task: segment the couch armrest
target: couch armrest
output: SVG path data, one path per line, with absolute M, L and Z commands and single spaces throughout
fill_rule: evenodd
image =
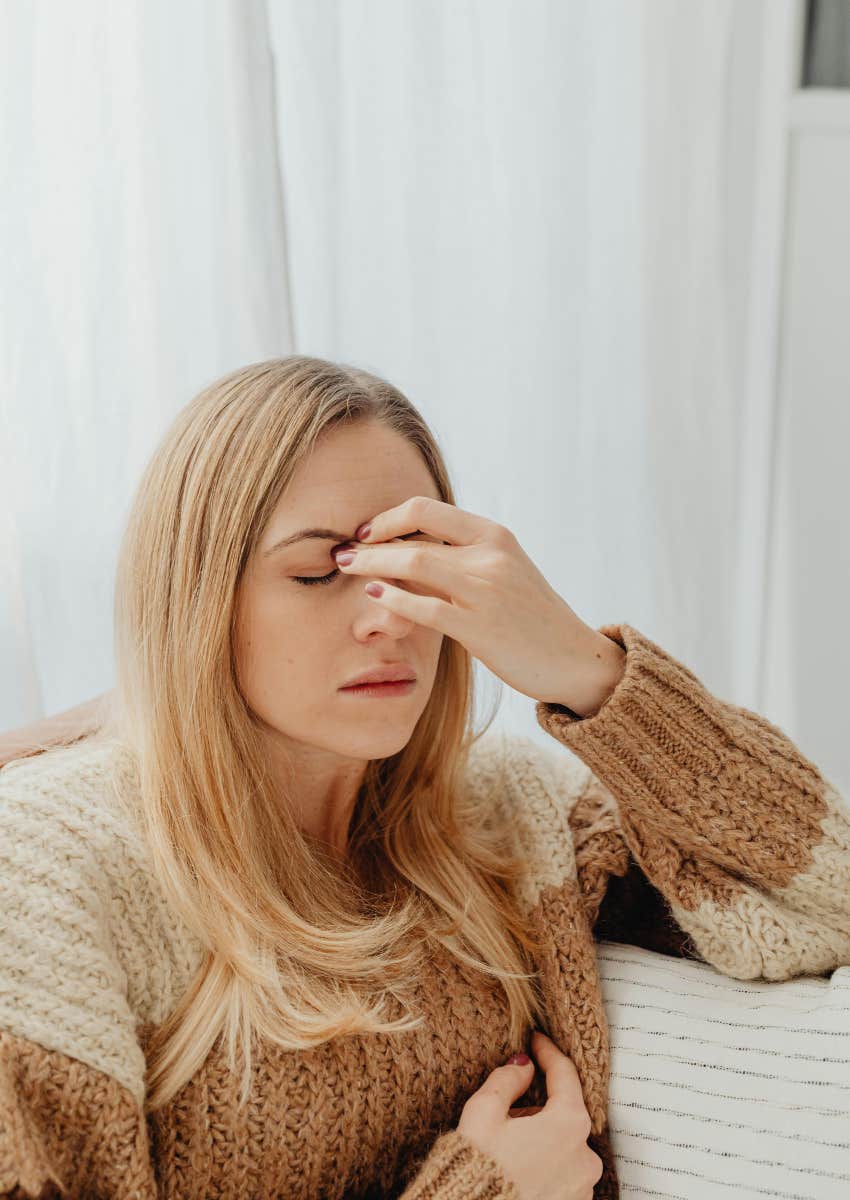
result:
M 100 727 L 109 707 L 113 695 L 112 691 L 107 691 L 81 704 L 49 717 L 44 718 L 5 732 L 0 732 L 0 768 L 9 761 L 35 755 L 54 746 L 71 744 L 95 732 Z

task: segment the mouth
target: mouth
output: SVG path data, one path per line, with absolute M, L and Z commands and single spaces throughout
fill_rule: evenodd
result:
M 366 685 L 383 685 L 402 682 L 415 682 L 415 673 L 407 663 L 389 663 L 380 665 L 367 671 L 363 672 L 349 680 L 340 690 L 345 690 Z
M 389 698 L 395 696 L 403 696 L 409 694 L 416 686 L 416 679 L 406 679 L 393 681 L 373 682 L 346 686 L 340 689 L 341 693 L 366 697 L 376 697 Z

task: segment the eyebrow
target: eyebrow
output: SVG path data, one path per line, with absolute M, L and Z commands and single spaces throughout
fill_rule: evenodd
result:
M 338 532 L 323 528 L 315 528 L 302 530 L 281 539 L 264 552 L 263 557 L 267 557 L 280 550 L 302 539 L 331 540 L 338 543 L 356 540 L 353 536 L 349 537 Z M 423 531 L 417 530 L 400 536 L 402 540 L 412 538 Z
M 312 528 L 302 530 L 282 538 L 265 551 L 263 557 L 267 557 L 280 550 L 298 541 L 305 539 L 331 540 L 338 543 L 353 540 L 354 537 L 324 528 Z

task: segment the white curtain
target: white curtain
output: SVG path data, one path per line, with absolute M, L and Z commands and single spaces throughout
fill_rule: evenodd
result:
M 78 703 L 112 686 L 112 594 L 115 555 L 132 488 L 166 423 L 202 385 L 240 363 L 291 351 L 292 338 L 266 8 L 262 1 L 122 0 L 11 0 L 0 5 L 0 139 L 3 188 L 0 230 L 0 399 L 2 469 L 0 473 L 0 728 L 9 728 Z
M 82 701 L 112 685 L 112 591 L 115 553 L 131 490 L 166 421 L 207 381 L 242 363 L 295 350 L 361 364 L 398 383 L 429 420 L 447 456 L 461 506 L 508 524 L 550 581 L 586 622 L 631 622 L 685 662 L 721 696 L 751 702 L 733 694 L 739 427 L 745 372 L 752 145 L 763 6 L 722 0 L 524 0 L 267 0 L 10 3 L 0 7 L 3 66 L 2 383 L 3 471 L 0 727 L 11 727 Z M 498 723 L 543 740 L 529 699 L 505 687 Z
M 682 4 L 672 0 L 541 0 L 520 4 L 475 0 L 453 3 L 270 0 L 282 166 L 288 207 L 290 266 L 297 345 L 312 353 L 359 361 L 394 378 L 426 412 L 450 459 L 461 506 L 508 523 L 547 577 L 585 621 L 633 623 L 691 666 L 719 694 L 734 700 L 733 624 L 735 620 L 739 434 L 745 370 L 754 124 L 759 78 L 762 7 L 719 0 Z M 505 688 L 498 723 L 539 736 L 526 697 Z

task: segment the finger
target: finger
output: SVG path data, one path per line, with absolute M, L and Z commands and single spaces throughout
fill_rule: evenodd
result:
M 510 1111 L 512 1102 L 520 1098 L 528 1089 L 534 1076 L 534 1062 L 530 1061 L 524 1064 L 515 1064 L 507 1063 L 494 1069 L 474 1095 L 486 1098 L 500 1108 L 506 1117 Z
M 563 1054 L 554 1042 L 544 1034 L 535 1030 L 532 1036 L 531 1046 L 532 1051 L 545 1075 L 547 1094 L 547 1107 L 552 1100 L 558 1105 L 565 1101 L 572 1105 L 578 1103 L 584 1105 L 584 1101 L 580 1078 L 574 1063 L 567 1055 Z
M 383 590 L 379 596 L 366 593 L 374 603 L 379 604 L 417 624 L 433 629 L 450 637 L 460 640 L 459 610 L 452 604 L 436 597 L 412 593 L 388 583 L 383 579 L 370 581 L 365 587 L 379 587 Z
M 462 568 L 455 548 L 421 543 L 414 546 L 407 543 L 394 542 L 372 546 L 358 546 L 350 563 L 340 562 L 338 555 L 345 551 L 335 549 L 333 555 L 335 563 L 342 572 L 389 579 L 398 579 L 415 583 L 440 594 L 442 599 L 451 600 L 463 587 L 467 573 Z
M 430 497 L 414 496 L 397 506 L 383 511 L 364 524 L 371 525 L 367 537 L 360 535 L 361 525 L 355 535 L 360 541 L 368 544 L 389 540 L 413 531 L 426 533 L 450 545 L 474 544 L 492 537 L 502 527 L 487 518 L 463 510 L 454 505 Z

